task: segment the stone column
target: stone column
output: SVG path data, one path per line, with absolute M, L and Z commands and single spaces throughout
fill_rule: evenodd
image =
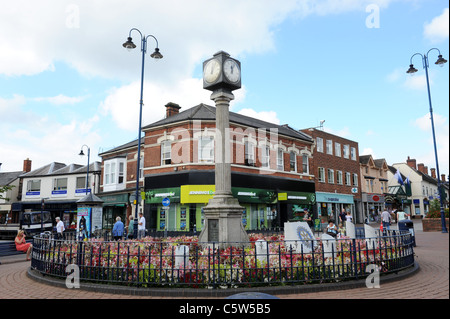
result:
M 227 246 L 240 245 L 249 241 L 248 236 L 242 224 L 242 215 L 243 207 L 240 206 L 238 200 L 232 196 L 231 187 L 231 168 L 229 130 L 229 102 L 234 99 L 234 95 L 230 91 L 218 90 L 213 92 L 211 98 L 216 104 L 215 172 L 215 195 L 204 208 L 205 218 L 205 224 L 203 229 L 199 236 L 199 242 L 218 242 L 220 246 Z

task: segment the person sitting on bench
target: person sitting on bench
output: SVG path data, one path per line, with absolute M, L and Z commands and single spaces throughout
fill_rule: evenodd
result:
M 32 244 L 30 243 L 26 243 L 25 236 L 25 234 L 23 230 L 19 230 L 16 238 L 15 239 L 15 243 L 17 251 L 21 251 L 26 253 L 26 259 L 27 261 L 31 260 L 30 258 L 30 254 L 32 250 Z

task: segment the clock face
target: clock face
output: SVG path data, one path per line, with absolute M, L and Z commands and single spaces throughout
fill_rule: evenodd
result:
M 240 79 L 240 71 L 239 66 L 237 62 L 231 59 L 227 59 L 224 64 L 224 73 L 227 79 L 231 82 L 235 83 L 239 81 Z
M 218 78 L 220 74 L 221 68 L 220 64 L 217 59 L 213 59 L 206 63 L 203 73 L 205 82 L 211 83 L 215 82 Z

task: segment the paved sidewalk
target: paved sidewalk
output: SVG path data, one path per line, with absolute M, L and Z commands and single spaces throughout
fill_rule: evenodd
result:
M 400 280 L 382 283 L 380 288 L 357 288 L 334 291 L 324 291 L 294 294 L 278 295 L 279 299 L 449 299 L 449 235 L 438 232 L 424 232 L 416 229 L 416 241 L 415 254 L 420 267 L 419 271 L 407 278 Z M 70 289 L 53 286 L 35 281 L 26 275 L 31 263 L 25 261 L 25 255 L 19 255 L 0 259 L 0 299 L 160 299 L 160 297 L 124 295 L 89 291 L 81 289 Z M 199 299 L 208 299 L 203 297 Z

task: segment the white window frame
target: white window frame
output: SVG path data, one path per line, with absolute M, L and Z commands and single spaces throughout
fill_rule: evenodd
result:
M 245 165 L 250 166 L 254 166 L 255 164 L 255 145 L 253 142 L 246 140 L 244 143 L 244 159 Z
M 302 157 L 302 166 L 303 174 L 309 174 L 309 156 L 305 154 L 303 154 Z
M 343 148 L 343 157 L 347 159 L 349 159 L 349 154 L 350 150 L 349 149 L 349 145 L 347 144 L 345 144 Z
M 326 140 L 326 154 L 333 155 L 333 141 L 331 140 Z
M 265 168 L 269 168 L 270 166 L 270 146 L 268 145 L 262 145 L 261 148 L 261 166 Z
M 170 165 L 171 165 L 172 161 L 171 160 L 171 151 L 172 141 L 169 139 L 168 139 L 161 142 L 161 166 Z
M 278 148 L 277 151 L 277 170 L 285 171 L 284 170 L 284 150 L 282 148 Z
M 39 179 L 34 179 L 32 180 L 28 180 L 27 183 L 27 191 L 30 192 L 34 191 L 37 192 L 41 190 L 41 180 Z M 36 188 L 37 187 L 39 188 Z
M 335 142 L 335 156 L 340 157 L 341 157 L 341 144 L 337 142 Z
M 330 184 L 334 184 L 334 170 L 332 169 L 327 169 L 327 173 L 328 183 Z
M 356 149 L 355 147 L 351 147 L 350 151 L 351 155 L 351 159 L 356 161 Z
M 214 161 L 214 150 L 215 152 L 214 143 L 214 137 L 212 136 L 200 136 L 198 139 L 198 162 L 201 163 L 213 163 Z
M 343 175 L 342 171 L 338 170 L 336 174 L 336 183 L 339 185 L 343 185 Z
M 354 173 L 352 175 L 352 182 L 353 186 L 357 187 L 358 185 L 358 174 Z
M 68 182 L 68 178 L 66 177 L 62 177 L 64 178 L 54 178 L 53 181 L 53 190 L 67 190 Z
M 318 170 L 318 180 L 319 182 L 323 182 L 324 184 L 325 180 L 325 169 L 323 167 L 319 167 Z
M 345 185 L 347 186 L 351 186 L 351 174 L 348 172 L 346 172 L 345 175 Z
M 294 151 L 290 151 L 289 154 L 289 168 L 291 172 L 297 172 L 297 153 Z M 292 167 L 292 155 L 294 155 L 294 167 Z
M 323 153 L 323 139 L 319 137 L 316 138 L 317 147 L 317 151 Z

